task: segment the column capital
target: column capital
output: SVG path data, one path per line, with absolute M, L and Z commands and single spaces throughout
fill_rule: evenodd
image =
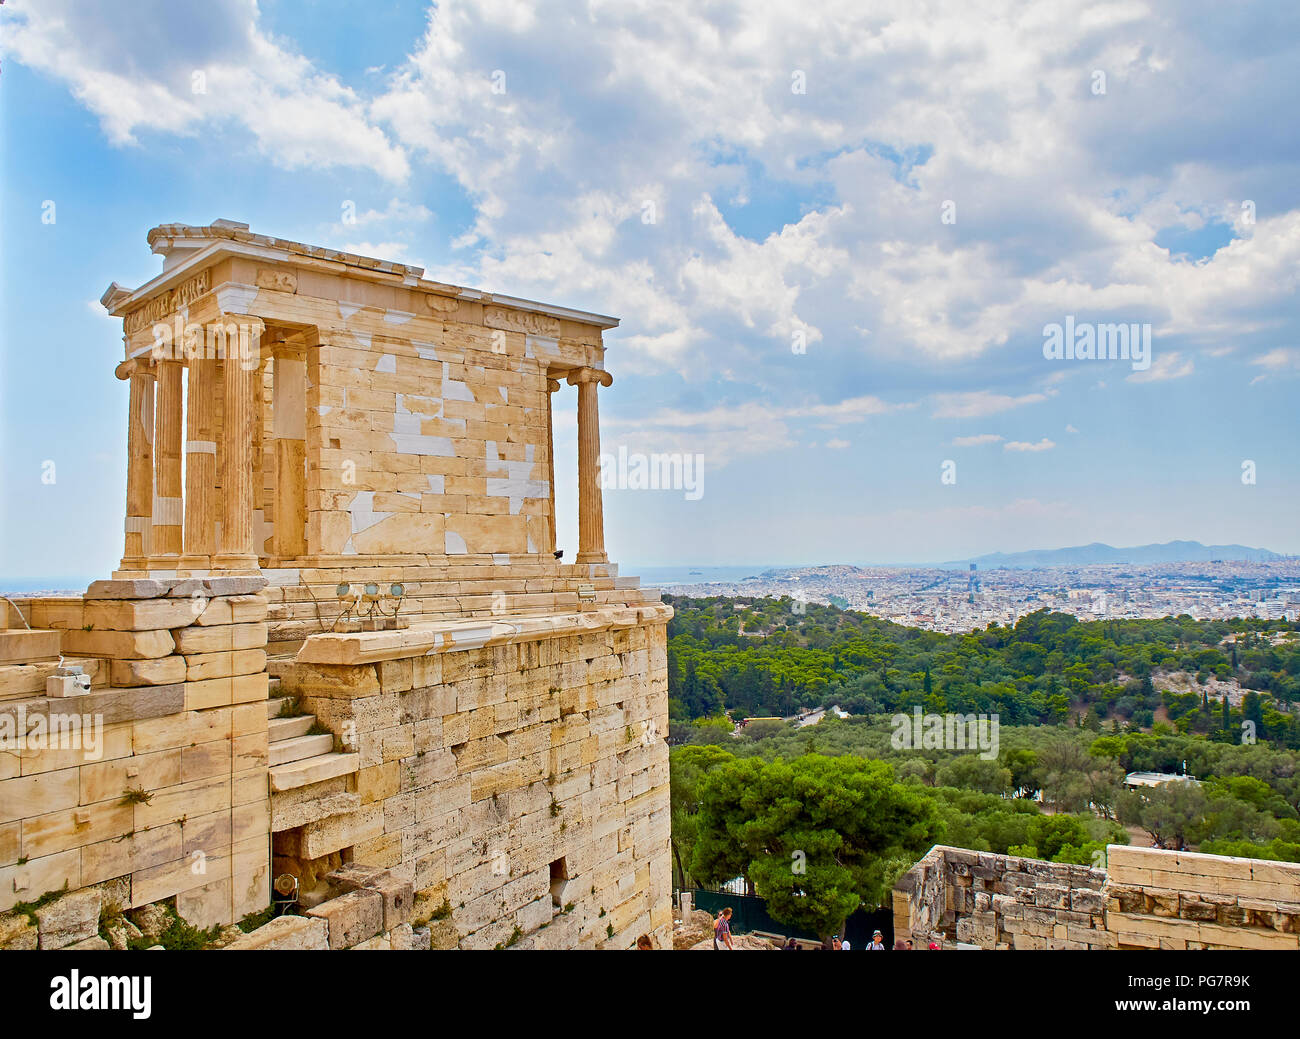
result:
M 127 359 L 117 365 L 114 372 L 116 378 L 125 381 L 136 375 L 142 375 L 155 376 L 153 359 L 147 355 Z
M 286 358 L 292 360 L 305 360 L 307 347 L 303 345 L 301 341 L 292 338 L 278 339 L 269 344 L 269 352 L 274 359 Z
M 216 324 L 228 324 L 233 323 L 247 328 L 250 335 L 262 336 L 265 332 L 266 325 L 263 319 L 257 316 L 226 311 L 218 311 L 212 322 Z
M 613 381 L 613 375 L 606 371 L 589 367 L 584 367 L 568 371 L 566 380 L 569 385 L 579 385 L 583 383 L 597 383 L 602 386 L 609 387 Z
M 559 380 L 548 377 L 546 380 L 548 393 L 554 393 L 560 390 L 562 384 Z

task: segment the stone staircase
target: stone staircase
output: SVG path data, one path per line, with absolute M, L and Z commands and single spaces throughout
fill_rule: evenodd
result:
M 292 790 L 356 772 L 359 766 L 359 756 L 354 753 L 335 752 L 335 737 L 330 733 L 310 733 L 317 723 L 313 714 L 282 716 L 282 712 L 291 707 L 293 697 L 279 695 L 281 679 L 272 676 L 268 681 L 269 695 L 267 705 L 269 746 L 268 757 L 271 794 Z

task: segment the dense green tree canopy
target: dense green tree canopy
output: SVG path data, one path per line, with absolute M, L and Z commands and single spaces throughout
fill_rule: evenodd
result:
M 1300 729 L 1287 708 L 1300 699 L 1300 644 L 1293 623 L 1261 620 L 1197 621 L 1185 616 L 1151 620 L 1087 621 L 1045 610 L 1022 617 L 1015 625 L 951 635 L 911 628 L 836 607 L 807 604 L 796 614 L 790 599 L 669 598 L 677 611 L 669 627 L 669 671 L 671 716 L 680 723 L 726 711 L 734 718 L 781 715 L 836 703 L 853 714 L 889 713 L 920 706 L 929 711 L 999 714 L 1003 725 L 1056 724 L 1074 713 L 1096 732 L 1115 725 L 1148 729 L 1161 710 L 1180 731 L 1206 734 L 1229 743 L 1239 738 L 1243 721 L 1253 723 L 1256 737 L 1300 748 Z M 1235 678 L 1250 693 L 1239 709 L 1209 702 L 1203 693 L 1178 693 L 1160 676 L 1178 672 L 1203 680 Z
M 699 818 L 691 870 L 700 880 L 722 882 L 741 875 L 749 878 L 775 918 L 828 936 L 861 904 L 873 908 L 882 902 L 897 876 L 931 846 L 940 827 L 931 801 L 918 790 L 896 783 L 887 763 L 810 755 L 790 762 L 740 758 L 713 768 L 698 782 Z

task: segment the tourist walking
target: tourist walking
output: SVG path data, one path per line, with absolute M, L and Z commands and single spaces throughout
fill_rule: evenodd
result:
M 713 945 L 714 950 L 719 950 L 725 947 L 728 950 L 734 951 L 730 926 L 730 922 L 733 912 L 732 907 L 726 907 L 721 911 L 714 924 L 715 931 Z

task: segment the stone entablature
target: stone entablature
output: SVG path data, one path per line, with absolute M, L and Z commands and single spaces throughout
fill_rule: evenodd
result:
M 1300 864 L 1109 845 L 1106 870 L 940 846 L 934 848 L 898 881 L 893 894 L 895 934 L 922 943 L 936 936 L 989 949 L 1197 949 L 1220 948 L 1300 949 Z

